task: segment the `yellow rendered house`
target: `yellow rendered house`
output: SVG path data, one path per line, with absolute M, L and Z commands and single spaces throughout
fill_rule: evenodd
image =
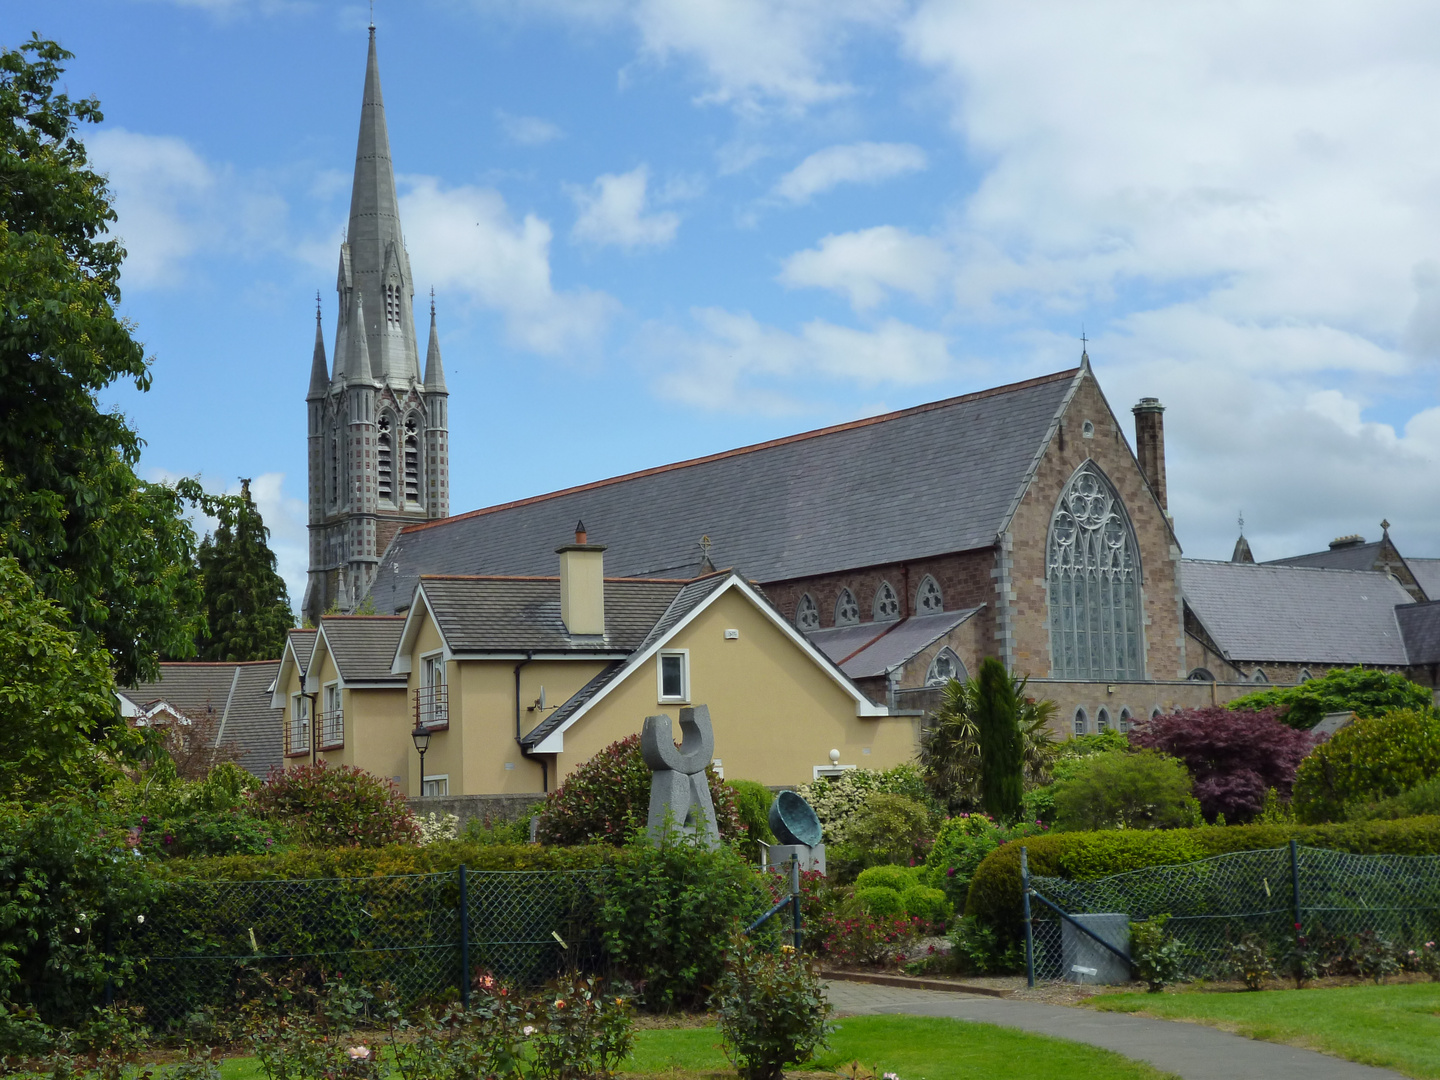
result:
M 918 717 L 893 715 L 867 698 L 844 673 L 779 614 L 759 590 L 733 570 L 716 571 L 693 579 L 604 578 L 602 547 L 577 530 L 575 543 L 560 547 L 559 577 L 422 576 L 405 617 L 324 618 L 303 663 L 304 638 L 294 634 L 276 682 L 275 705 L 286 709 L 287 764 L 318 758 L 353 764 L 393 778 L 411 795 L 485 795 L 547 792 L 599 749 L 641 730 L 644 716 L 708 704 L 714 729 L 716 765 L 725 775 L 773 785 L 799 784 L 832 767 L 831 750 L 838 750 L 842 765 L 888 768 L 914 757 Z M 384 634 L 393 635 L 387 682 L 379 676 L 374 660 Z M 325 720 L 333 704 L 344 712 L 343 745 L 333 750 L 339 729 Z M 423 774 L 412 733 L 428 735 Z

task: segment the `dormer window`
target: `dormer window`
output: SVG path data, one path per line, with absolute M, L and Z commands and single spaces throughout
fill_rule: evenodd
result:
M 853 593 L 847 588 L 842 588 L 836 602 L 835 611 L 835 625 L 839 626 L 855 624 L 859 622 L 859 612 L 858 603 Z
M 917 611 L 923 614 L 939 613 L 943 611 L 943 597 L 939 586 L 933 577 L 927 574 L 921 582 L 917 591 L 917 600 L 916 605 Z
M 820 625 L 820 618 L 818 608 L 814 600 L 809 593 L 804 593 L 800 599 L 798 605 L 795 619 L 797 627 L 803 632 L 808 632 L 818 629 Z
M 874 621 L 892 621 L 899 618 L 899 605 L 898 596 L 892 586 L 887 582 L 882 581 L 876 593 L 872 608 Z

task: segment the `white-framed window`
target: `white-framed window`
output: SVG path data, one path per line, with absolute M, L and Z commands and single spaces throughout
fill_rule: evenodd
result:
M 657 690 L 659 702 L 685 702 L 689 700 L 688 650 L 672 650 L 660 652 L 657 662 Z
M 1088 730 L 1088 717 L 1083 707 L 1077 709 L 1074 715 L 1074 734 L 1078 736 L 1087 734 Z
M 932 661 L 927 672 L 925 685 L 929 687 L 934 686 L 943 686 L 952 679 L 966 680 L 968 676 L 965 667 L 953 650 L 947 647 L 940 650 Z
M 417 693 L 417 726 L 448 723 L 448 701 L 447 670 L 443 651 L 438 650 L 420 656 L 420 687 Z
M 878 622 L 885 621 L 893 621 L 899 618 L 899 611 L 900 607 L 897 593 L 888 581 L 882 581 L 876 592 L 872 607 L 873 619 Z
M 1119 731 L 1123 734 L 1127 734 L 1131 729 L 1133 725 L 1133 718 L 1131 712 L 1128 708 L 1122 707 L 1119 716 Z
M 1078 468 L 1066 485 L 1052 518 L 1047 544 L 1047 587 L 1053 671 L 1058 678 L 1130 681 L 1143 676 L 1142 651 L 1141 570 L 1138 545 L 1128 514 L 1115 488 L 1094 463 L 1088 460 Z
M 943 596 L 937 581 L 928 573 L 922 580 L 917 590 L 916 603 L 916 611 L 922 614 L 939 613 L 943 611 Z
M 448 796 L 448 774 L 425 775 L 422 779 L 421 796 Z
M 858 766 L 851 764 L 828 764 L 812 766 L 812 780 L 818 780 L 822 778 L 829 780 L 836 780 L 846 772 L 856 769 Z
M 320 747 L 342 746 L 344 739 L 343 700 L 341 687 L 337 681 L 323 686 L 321 704 L 322 708 L 320 730 Z
M 291 709 L 287 743 L 287 753 L 309 752 L 310 747 L 310 698 L 301 691 L 291 694 Z
M 837 599 L 835 607 L 835 625 L 839 626 L 855 624 L 859 622 L 859 608 L 855 596 L 849 588 L 842 588 Z
M 1097 713 L 1096 723 L 1097 733 L 1103 733 L 1109 730 L 1110 726 L 1110 716 L 1107 709 L 1102 706 Z
M 796 625 L 802 632 L 808 632 L 820 628 L 820 615 L 815 601 L 809 593 L 804 593 L 797 604 L 796 619 Z

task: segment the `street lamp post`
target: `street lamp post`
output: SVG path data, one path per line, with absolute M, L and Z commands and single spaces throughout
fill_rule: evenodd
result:
M 422 725 L 418 725 L 412 732 L 412 740 L 420 759 L 420 782 L 418 795 L 424 796 L 424 760 L 432 734 Z

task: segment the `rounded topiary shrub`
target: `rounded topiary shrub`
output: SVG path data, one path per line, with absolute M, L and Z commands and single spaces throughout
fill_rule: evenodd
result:
M 854 895 L 855 900 L 865 912 L 873 917 L 887 917 L 905 914 L 905 909 L 900 892 L 895 889 L 877 885 L 856 888 Z
M 286 826 L 300 843 L 322 847 L 343 846 L 378 847 L 394 843 L 413 843 L 419 840 L 419 827 L 398 787 L 392 781 L 351 766 L 331 766 L 324 761 L 286 770 L 273 769 L 266 782 L 248 796 L 258 815 Z
M 870 867 L 861 872 L 855 882 L 857 889 L 872 887 L 883 887 L 901 893 L 917 881 L 912 871 L 905 867 L 890 865 Z
M 1302 821 L 1320 822 L 1344 819 L 1347 805 L 1365 803 L 1396 796 L 1440 774 L 1440 720 L 1432 710 L 1402 709 L 1371 718 L 1359 719 L 1341 729 L 1302 761 L 1296 773 L 1293 797 L 1294 808 Z
M 596 842 L 623 845 L 632 834 L 645 826 L 650 801 L 651 773 L 641 754 L 638 733 L 602 749 L 575 769 L 560 787 L 550 793 L 539 816 L 537 839 L 546 844 L 576 845 Z M 729 843 L 746 838 L 737 811 L 734 791 L 720 780 L 708 766 L 706 773 L 722 841 Z
M 873 792 L 867 796 L 861 807 L 850 817 L 845 833 L 845 842 L 864 864 L 902 864 L 912 860 L 923 860 L 934 835 L 936 816 L 924 803 L 907 796 L 884 792 Z
M 913 885 L 901 894 L 901 900 L 906 914 L 912 918 L 918 918 L 936 928 L 942 928 L 950 919 L 953 914 L 954 908 L 942 890 L 924 885 Z
M 1063 830 L 1130 829 L 1166 829 L 1192 826 L 1200 822 L 1200 804 L 1193 794 L 1191 777 L 1184 763 L 1158 751 L 1144 749 L 1132 752 L 1098 754 L 1085 760 L 1070 778 L 1055 784 L 1056 827 Z

